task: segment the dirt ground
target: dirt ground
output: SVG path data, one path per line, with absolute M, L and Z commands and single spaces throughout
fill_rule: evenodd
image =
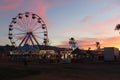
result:
M 70 64 L 45 64 L 29 65 L 26 66 L 22 65 L 9 65 L 9 67 L 15 68 L 20 70 L 25 69 L 38 70 L 39 73 L 38 73 L 34 75 L 29 75 L 27 76 L 14 78 L 14 80 L 120 80 L 120 64 L 106 63 L 108 64 L 104 63 L 97 64 L 95 63 L 90 64 L 76 63 L 72 63 Z M 12 78 L 11 80 L 13 80 Z

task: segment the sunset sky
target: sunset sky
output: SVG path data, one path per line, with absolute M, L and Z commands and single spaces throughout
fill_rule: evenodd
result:
M 69 47 L 69 46 L 68 42 L 71 37 L 74 37 L 78 44 L 79 44 L 79 48 L 84 49 L 88 49 L 86 48 L 90 47 L 93 49 L 97 48 L 95 46 L 96 41 L 97 42 L 100 42 L 101 46 L 101 48 L 106 47 L 116 47 L 120 48 L 120 38 L 119 31 L 114 31 L 115 26 L 120 23 L 120 0 L 0 0 L 0 34 L 0 45 L 11 44 L 8 38 L 8 28 L 11 21 L 13 17 L 15 17 L 18 13 L 31 12 L 32 12 L 39 15 L 45 22 L 47 26 L 49 35 L 50 45 L 54 46 L 65 47 Z

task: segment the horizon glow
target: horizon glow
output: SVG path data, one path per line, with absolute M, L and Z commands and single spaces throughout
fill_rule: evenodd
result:
M 32 12 L 40 16 L 44 20 L 46 24 L 48 29 L 48 33 L 50 41 L 50 45 L 55 46 L 64 47 L 68 48 L 69 46 L 68 42 L 71 37 L 74 37 L 80 47 L 78 48 L 87 49 L 89 48 L 87 47 L 91 47 L 91 49 L 95 49 L 96 48 L 95 45 L 96 42 L 100 42 L 101 46 L 101 48 L 106 47 L 115 47 L 120 48 L 120 38 L 119 31 L 114 31 L 115 26 L 120 23 L 120 0 L 1 0 L 0 3 L 0 33 L 1 31 L 0 38 L 0 45 L 2 45 L 11 44 L 8 38 L 8 27 L 13 17 L 15 17 L 18 13 L 31 12 Z

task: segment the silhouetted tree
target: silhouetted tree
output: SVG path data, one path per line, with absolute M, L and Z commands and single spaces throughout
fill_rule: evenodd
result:
M 117 24 L 115 28 L 115 30 L 120 30 L 120 24 Z
M 115 30 L 118 30 L 119 32 L 120 28 L 120 24 L 117 24 L 115 28 Z M 120 32 L 119 33 L 120 35 Z
M 100 44 L 101 43 L 97 42 L 96 43 L 97 50 L 100 49 Z

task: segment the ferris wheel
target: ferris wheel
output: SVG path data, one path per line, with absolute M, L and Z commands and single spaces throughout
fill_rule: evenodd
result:
M 47 28 L 45 23 L 42 19 L 42 18 L 35 14 L 31 12 L 27 12 L 23 13 L 19 13 L 15 18 L 12 18 L 12 20 L 9 26 L 9 31 L 8 38 L 9 38 L 12 45 L 16 47 L 21 47 L 25 45 L 26 44 L 30 45 L 31 46 L 37 46 L 39 48 L 40 48 L 39 46 L 42 45 L 47 46 L 48 44 L 48 33 Z

